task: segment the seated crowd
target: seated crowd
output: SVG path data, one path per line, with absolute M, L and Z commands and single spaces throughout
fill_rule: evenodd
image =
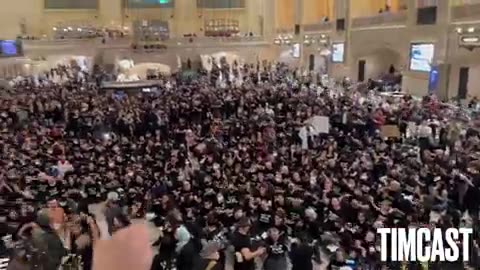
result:
M 308 76 L 299 76 L 285 65 L 277 64 L 261 71 L 253 66 L 236 67 L 235 76 L 242 76 L 242 83 L 224 82 L 216 83 L 215 77 L 229 78 L 228 69 L 217 69 L 194 80 L 172 76 L 163 78 L 157 93 L 113 94 L 101 90 L 95 82 L 96 77 L 83 71 L 81 77 L 65 68 L 56 69 L 42 78 L 19 80 L 11 90 L 0 96 L 0 236 L 0 253 L 11 258 L 10 264 L 42 265 L 44 269 L 57 269 L 66 253 L 81 255 L 83 269 L 91 269 L 94 242 L 130 224 L 132 219 L 147 219 L 160 229 L 160 238 L 152 246 L 159 246 L 151 269 L 205 270 L 222 269 L 233 259 L 234 270 L 252 270 L 260 267 L 266 270 L 311 269 L 318 264 L 328 264 L 329 269 L 402 269 L 403 264 L 393 262 L 381 263 L 379 257 L 379 240 L 376 227 L 413 227 L 434 226 L 443 228 L 478 225 L 480 173 L 479 138 L 472 121 L 463 121 L 434 97 L 417 100 L 408 96 L 395 100 L 340 85 L 325 85 Z M 302 136 L 306 121 L 315 116 L 329 116 L 329 133 L 314 133 L 310 125 Z M 90 206 L 106 201 L 104 212 L 109 231 L 103 232 Z M 465 264 L 476 269 L 480 266 L 476 258 L 478 239 L 476 234 L 471 244 L 472 260 Z M 399 127 L 399 136 L 385 138 L 381 131 L 385 124 Z M 428 269 L 464 269 L 463 261 L 445 265 L 432 263 Z M 52 76 L 64 76 L 62 83 L 53 83 Z M 408 269 L 420 269 L 427 266 L 411 263 Z M 406 131 L 413 121 L 418 133 Z

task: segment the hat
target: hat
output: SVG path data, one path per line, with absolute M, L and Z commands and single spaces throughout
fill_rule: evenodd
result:
M 107 200 L 112 201 L 117 201 L 119 200 L 119 196 L 118 193 L 114 192 L 109 192 L 107 196 Z

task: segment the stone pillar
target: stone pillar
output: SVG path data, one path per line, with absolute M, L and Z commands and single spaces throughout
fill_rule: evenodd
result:
M 304 4 L 304 0 L 295 0 L 295 6 L 294 21 L 296 25 L 302 25 L 303 13 Z
M 98 12 L 99 14 L 99 21 L 101 25 L 106 27 L 113 26 L 118 26 L 122 27 L 127 25 L 124 25 L 124 8 L 122 0 L 99 0 Z
M 262 1 L 263 3 L 263 10 L 262 14 L 263 18 L 262 20 L 263 26 L 262 25 L 263 31 L 262 35 L 267 39 L 273 38 L 275 36 L 276 22 L 276 8 L 277 0 L 253 0 L 256 1 Z
M 188 0 L 176 0 L 175 3 L 173 15 L 171 22 L 170 28 L 172 32 L 172 36 L 180 37 L 188 33 L 195 33 L 200 36 L 200 28 L 203 28 L 203 17 L 201 21 L 199 18 L 199 13 L 197 12 L 197 8 L 196 1 Z

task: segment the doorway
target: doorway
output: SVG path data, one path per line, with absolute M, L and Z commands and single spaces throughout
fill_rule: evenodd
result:
M 469 71 L 469 67 L 461 67 L 459 73 L 459 81 L 457 97 L 460 99 L 466 99 L 467 97 L 468 89 Z
M 365 72 L 366 60 L 359 60 L 358 63 L 358 81 L 361 82 L 365 81 Z
M 312 54 L 310 54 L 309 59 L 309 70 L 312 71 L 315 69 L 315 56 Z

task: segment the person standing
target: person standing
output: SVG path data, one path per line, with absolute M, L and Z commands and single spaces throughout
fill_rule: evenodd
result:
M 118 193 L 114 192 L 110 192 L 107 196 L 106 206 L 105 211 L 105 218 L 107 223 L 108 229 L 108 234 L 111 236 L 116 229 L 121 229 L 117 227 L 124 227 L 129 225 L 129 221 L 127 216 L 123 214 L 123 211 L 119 203 L 119 197 Z
M 60 237 L 64 238 L 65 236 L 64 226 L 65 222 L 65 212 L 63 208 L 61 207 L 56 199 L 51 199 L 51 200 L 47 202 L 48 212 L 50 223 L 54 230 L 58 233 Z
M 62 258 L 66 255 L 66 250 L 60 238 L 51 226 L 49 216 L 47 212 L 41 211 L 38 215 L 36 223 L 32 228 L 32 241 L 33 245 L 37 251 L 35 257 L 34 261 L 36 261 L 38 266 L 43 270 L 57 270 L 61 263 Z
M 199 260 L 199 254 L 193 238 L 190 233 L 184 225 L 182 225 L 175 231 L 175 236 L 177 243 L 175 250 L 177 255 L 176 262 L 176 270 L 190 270 L 194 269 L 194 266 L 198 264 Z
M 197 268 L 194 269 L 197 270 L 220 270 L 224 269 L 224 266 L 222 261 L 221 260 L 221 256 L 219 251 L 221 250 L 222 246 L 217 242 L 210 242 L 204 246 L 200 254 L 201 257 L 199 263 L 197 264 Z
M 306 239 L 303 235 L 297 239 L 292 243 L 291 250 L 289 255 L 292 266 L 292 270 L 312 270 L 313 266 L 312 259 L 314 252 L 313 248 L 307 243 Z
M 265 261 L 263 266 L 264 270 L 287 270 L 287 248 L 277 228 L 273 227 L 268 230 L 268 237 L 266 241 L 267 247 L 267 257 Z
M 81 259 L 83 264 L 83 270 L 91 270 L 93 261 L 93 247 L 96 241 L 98 241 L 100 235 L 97 226 L 93 217 L 89 216 L 81 216 L 81 220 L 80 220 L 78 225 L 73 232 L 74 241 L 72 241 L 72 251 L 75 251 L 76 254 L 81 255 Z
M 254 259 L 264 254 L 266 250 L 263 246 L 254 251 L 253 252 L 253 248 L 250 235 L 249 233 L 251 226 L 250 220 L 246 217 L 243 217 L 239 222 L 237 226 L 237 230 L 233 237 L 232 243 L 234 247 L 235 251 L 235 259 L 234 270 L 255 270 L 255 264 Z

